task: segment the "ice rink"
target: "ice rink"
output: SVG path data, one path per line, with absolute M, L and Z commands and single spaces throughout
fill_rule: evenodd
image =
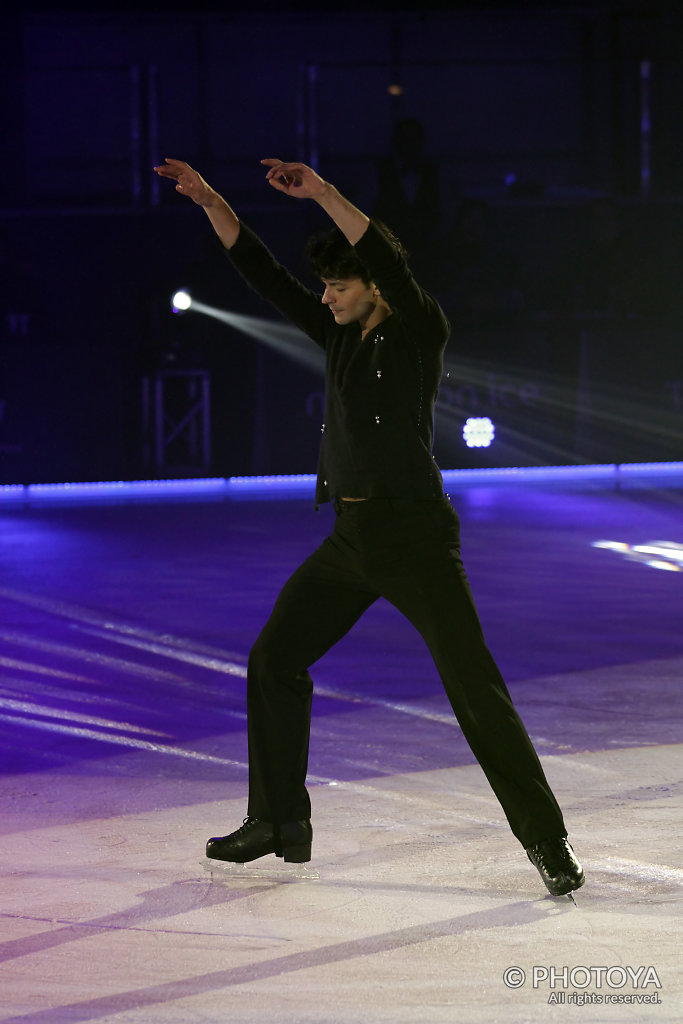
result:
M 287 575 L 331 528 L 331 511 L 315 512 L 307 496 L 265 501 L 260 495 L 109 503 L 9 503 L 0 509 L 2 572 L 0 579 L 1 754 L 0 1019 L 8 1024 L 176 1024 L 452 1024 L 522 1024 L 539 1021 L 674 1023 L 683 1020 L 682 931 L 683 477 L 664 486 L 600 484 L 466 484 L 449 490 L 462 521 L 463 556 L 486 634 L 562 808 L 587 881 L 574 897 L 551 898 L 514 837 L 456 724 L 422 640 L 394 609 L 380 601 L 312 671 L 316 683 L 310 763 L 314 837 L 312 862 L 305 871 L 271 857 L 242 868 L 206 862 L 205 840 L 236 829 L 246 813 L 245 671 L 249 648 Z

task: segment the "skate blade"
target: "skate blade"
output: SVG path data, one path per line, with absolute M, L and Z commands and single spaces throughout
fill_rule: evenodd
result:
M 204 870 L 211 874 L 212 880 L 221 881 L 235 880 L 241 878 L 259 878 L 277 881 L 285 881 L 294 879 L 311 880 L 318 880 L 320 876 L 319 871 L 310 869 L 305 863 L 288 863 L 274 857 L 242 864 L 218 860 L 210 858 L 205 858 L 202 863 Z

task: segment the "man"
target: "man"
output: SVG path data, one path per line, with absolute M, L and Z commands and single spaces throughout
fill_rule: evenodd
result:
M 416 283 L 396 241 L 306 165 L 266 159 L 268 184 L 286 195 L 316 201 L 331 218 L 337 229 L 311 249 L 313 264 L 324 285 L 322 300 L 290 275 L 228 205 L 187 163 L 169 159 L 155 171 L 176 182 L 176 190 L 202 206 L 236 270 L 260 293 L 326 351 L 327 397 L 316 492 L 317 503 L 334 499 L 337 516 L 333 532 L 288 580 L 250 654 L 248 669 L 249 799 L 246 820 L 233 834 L 208 840 L 207 857 L 241 863 L 274 853 L 293 863 L 311 859 L 311 804 L 305 787 L 313 684 L 308 669 L 345 634 L 380 595 L 396 606 L 416 626 L 428 645 L 461 728 L 501 804 L 512 829 L 553 895 L 567 894 L 584 883 L 584 874 L 567 840 L 563 818 L 532 745 L 486 644 L 460 558 L 458 517 L 443 492 L 442 478 L 431 454 L 434 406 L 449 328 L 438 303 Z

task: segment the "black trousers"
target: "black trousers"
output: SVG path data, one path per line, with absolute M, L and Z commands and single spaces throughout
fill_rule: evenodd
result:
M 368 607 L 380 596 L 392 603 L 414 625 L 426 641 L 463 734 L 501 804 L 513 832 L 523 845 L 566 835 L 563 819 L 534 749 L 486 643 L 460 557 L 459 520 L 448 499 L 432 501 L 385 499 L 336 503 L 337 516 L 333 532 L 289 578 L 251 652 L 248 665 L 249 815 L 276 823 L 311 818 L 311 806 L 306 784 L 313 684 L 308 669 L 345 635 Z

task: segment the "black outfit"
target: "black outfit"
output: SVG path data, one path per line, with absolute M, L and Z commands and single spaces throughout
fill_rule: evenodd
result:
M 338 326 L 320 299 L 280 267 L 260 240 L 244 225 L 228 256 L 248 282 L 327 352 L 327 411 L 323 431 L 316 498 L 318 502 L 334 499 L 337 515 L 334 531 L 288 580 L 248 658 L 248 704 L 250 779 L 248 815 L 275 824 L 310 818 L 310 800 L 305 786 L 313 684 L 308 669 L 346 633 L 380 595 L 396 606 L 422 634 L 432 655 L 461 728 L 503 808 L 514 834 L 525 847 L 545 839 L 567 836 L 561 814 L 532 745 L 486 644 L 460 557 L 458 517 L 443 492 L 441 476 L 431 454 L 433 412 L 449 325 L 435 300 L 417 285 L 405 262 L 372 222 L 355 248 L 393 313 L 362 339 L 359 323 Z M 369 498 L 349 503 L 341 498 Z

